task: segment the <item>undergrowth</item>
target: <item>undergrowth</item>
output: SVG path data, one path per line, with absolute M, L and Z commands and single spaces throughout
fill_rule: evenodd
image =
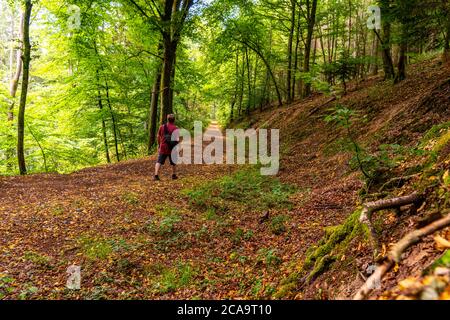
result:
M 261 211 L 279 208 L 290 208 L 292 204 L 288 197 L 295 192 L 295 187 L 281 183 L 277 178 L 269 176 L 262 176 L 257 169 L 252 167 L 241 170 L 229 176 L 226 176 L 205 184 L 193 190 L 184 190 L 183 193 L 188 196 L 191 204 L 202 209 L 207 210 L 213 209 L 219 213 L 224 213 L 234 209 L 250 211 Z

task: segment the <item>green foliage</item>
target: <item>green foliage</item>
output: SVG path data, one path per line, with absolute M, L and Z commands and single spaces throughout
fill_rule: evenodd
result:
M 358 167 L 366 178 L 370 181 L 373 177 L 367 168 L 367 164 L 372 164 L 372 157 L 365 152 L 357 142 L 354 136 L 351 128 L 352 126 L 351 120 L 355 115 L 354 111 L 338 103 L 335 108 L 331 114 L 326 116 L 324 120 L 329 123 L 333 123 L 342 128 L 346 130 L 347 136 L 351 142 L 353 146 L 354 153 L 355 157 Z
M 125 192 L 122 196 L 122 200 L 127 203 L 131 205 L 135 205 L 139 204 L 139 198 L 137 194 L 132 192 Z
M 171 208 L 162 206 L 163 207 L 159 207 L 160 212 L 159 212 L 158 216 L 152 218 L 151 222 L 147 226 L 147 230 L 151 233 L 161 236 L 168 236 L 175 235 L 175 231 L 178 225 L 182 220 L 180 215 L 176 209 Z
M 259 250 L 258 251 L 258 255 L 257 260 L 262 263 L 267 267 L 270 268 L 275 267 L 280 264 L 282 260 L 278 255 L 277 249 L 269 248 L 263 248 Z
M 176 267 L 170 268 L 163 268 L 159 275 L 155 280 L 154 290 L 158 292 L 163 294 L 173 292 L 180 288 L 184 288 L 190 285 L 195 277 L 196 273 L 192 266 L 189 264 L 178 263 Z
M 323 71 L 324 75 L 328 78 L 331 83 L 335 77 L 343 83 L 344 87 L 344 92 L 346 92 L 347 88 L 346 82 L 354 77 L 357 70 L 357 66 L 363 62 L 359 59 L 354 58 L 348 55 L 348 52 L 342 52 L 340 58 L 336 61 L 330 63 L 323 66 Z
M 277 215 L 271 219 L 270 226 L 271 231 L 276 235 L 280 235 L 287 231 L 286 223 L 289 219 L 289 217 L 285 215 Z
M 0 274 L 0 299 L 2 299 L 13 293 L 15 290 L 14 286 L 13 285 L 15 281 L 15 279 L 11 277 Z
M 433 263 L 430 267 L 425 270 L 425 273 L 430 273 L 434 271 L 434 269 L 438 268 L 439 267 L 450 268 L 450 250 L 446 250 L 437 260 L 433 262 Z
M 34 295 L 38 293 L 39 289 L 37 287 L 33 286 L 27 286 L 24 290 L 23 289 L 19 295 L 19 299 L 22 300 L 26 300 L 30 298 Z
M 234 208 L 240 208 L 245 210 L 258 211 L 262 211 L 273 208 L 282 208 L 291 206 L 289 196 L 296 190 L 291 186 L 283 184 L 276 178 L 267 176 L 262 176 L 256 168 L 241 170 L 229 176 L 225 176 L 217 180 L 205 184 L 193 190 L 185 190 L 184 192 L 189 198 L 192 204 L 206 210 L 214 210 L 217 212 L 226 212 Z
M 50 258 L 44 255 L 40 254 L 36 252 L 30 251 L 28 251 L 24 253 L 24 259 L 27 261 L 29 261 L 37 265 L 45 267 L 50 267 Z
M 253 231 L 250 230 L 246 231 L 245 230 L 241 228 L 237 228 L 234 232 L 230 237 L 231 242 L 236 245 L 242 244 L 240 243 L 245 240 L 246 241 L 250 240 L 253 236 Z
M 109 258 L 116 252 L 129 249 L 129 246 L 124 239 L 110 239 L 87 236 L 87 235 L 79 238 L 78 242 L 81 248 L 81 251 L 86 258 L 93 261 L 100 260 L 105 260 Z

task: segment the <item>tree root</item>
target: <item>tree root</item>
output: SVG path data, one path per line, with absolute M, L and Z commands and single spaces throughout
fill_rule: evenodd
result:
M 380 200 L 372 202 L 364 203 L 360 218 L 360 222 L 367 225 L 368 229 L 369 229 L 371 241 L 374 248 L 375 257 L 379 249 L 378 236 L 371 222 L 371 218 L 373 213 L 386 209 L 397 209 L 403 206 L 411 204 L 418 204 L 421 200 L 422 197 L 416 192 L 412 194 L 407 196 L 384 200 Z
M 356 300 L 363 300 L 380 284 L 382 279 L 393 266 L 401 261 L 401 257 L 405 250 L 417 243 L 423 238 L 436 232 L 450 225 L 450 213 L 445 217 L 436 221 L 421 229 L 410 232 L 395 245 L 390 252 L 385 262 L 380 266 L 376 270 L 367 280 L 363 286 L 357 292 L 353 299 Z

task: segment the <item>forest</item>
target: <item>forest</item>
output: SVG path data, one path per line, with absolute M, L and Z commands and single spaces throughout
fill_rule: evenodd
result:
M 0 299 L 370 299 L 450 299 L 450 112 L 450 0 L 0 0 L 0 220 Z M 175 114 L 177 126 L 193 132 L 195 121 L 210 129 L 280 129 L 280 165 L 278 176 L 260 176 L 257 165 L 180 165 L 178 181 L 169 181 L 166 171 L 160 184 L 153 182 L 153 170 L 158 152 L 158 132 L 170 114 Z M 66 286 L 67 268 L 81 272 L 81 288 Z

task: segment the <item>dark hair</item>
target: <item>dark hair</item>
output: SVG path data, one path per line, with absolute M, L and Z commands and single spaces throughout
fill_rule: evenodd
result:
M 167 117 L 168 122 L 173 124 L 174 122 L 175 124 L 175 115 L 171 114 L 170 113 Z

